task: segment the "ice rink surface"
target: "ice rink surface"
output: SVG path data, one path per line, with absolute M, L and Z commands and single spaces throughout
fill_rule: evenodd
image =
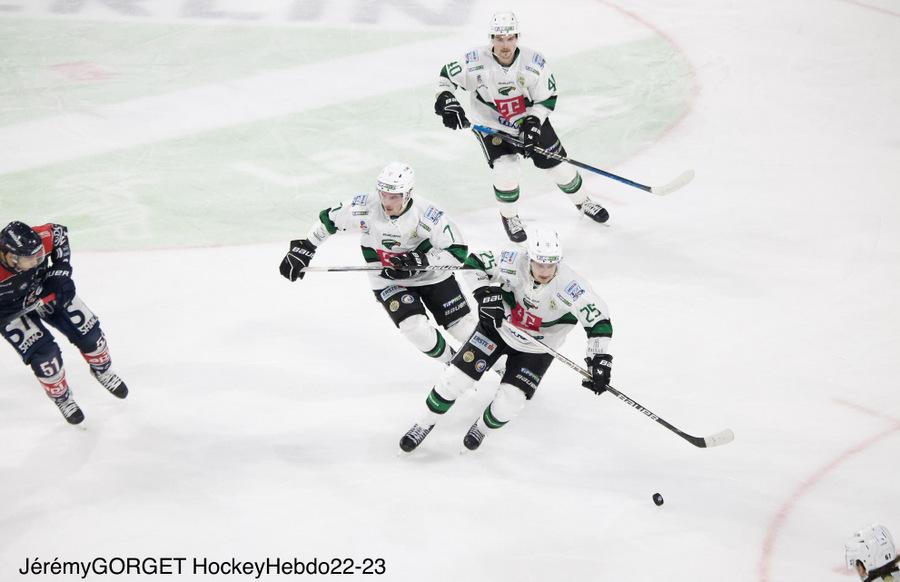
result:
M 572 157 L 654 185 L 692 167 L 698 175 L 689 186 L 663 199 L 590 175 L 585 184 L 613 215 L 607 228 L 580 219 L 546 177 L 524 167 L 522 215 L 560 229 L 569 265 L 590 279 L 613 313 L 614 385 L 692 435 L 733 428 L 737 439 L 725 447 L 698 450 L 611 397 L 587 393 L 571 371 L 556 363 L 520 417 L 490 436 L 476 454 L 459 455 L 462 436 L 498 387 L 492 375 L 459 400 L 417 452 L 399 458 L 397 443 L 441 370 L 404 341 L 373 300 L 364 275 L 315 273 L 292 285 L 276 272 L 289 240 L 304 234 L 320 209 L 371 188 L 379 167 L 398 157 L 417 168 L 420 193 L 448 207 L 475 249 L 504 247 L 486 165 L 472 136 L 445 130 L 433 113 L 433 82 L 441 66 L 482 42 L 490 13 L 510 6 L 492 2 L 316 1 L 226 2 L 7 1 L 0 13 L 0 220 L 69 225 L 78 294 L 99 314 L 118 370 L 133 392 L 117 402 L 92 380 L 76 349 L 62 341 L 70 383 L 88 419 L 78 428 L 67 426 L 11 349 L 0 349 L 0 579 L 79 579 L 75 576 L 19 576 L 26 560 L 169 556 L 216 560 L 384 558 L 389 581 L 665 580 L 766 582 L 854 580 L 842 567 L 844 538 L 876 520 L 900 534 L 900 200 L 900 4 L 896 0 L 759 2 L 516 2 L 525 44 L 545 52 L 562 92 L 552 119 Z M 317 265 L 359 264 L 358 239 L 348 234 L 332 238 L 316 256 Z M 188 567 L 182 576 L 133 576 L 130 580 L 252 580 L 253 576 L 194 575 Z M 584 335 L 575 329 L 561 351 L 580 361 Z

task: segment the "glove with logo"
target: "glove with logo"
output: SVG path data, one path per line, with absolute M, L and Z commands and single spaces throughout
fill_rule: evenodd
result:
M 589 358 L 585 358 L 589 371 L 592 377 L 590 380 L 585 377 L 582 381 L 582 386 L 587 388 L 599 395 L 606 391 L 610 381 L 612 356 L 609 354 L 596 354 Z
M 67 262 L 62 262 L 53 266 L 45 275 L 43 281 L 43 294 L 45 295 L 50 292 L 55 293 L 57 305 L 64 306 L 69 304 L 76 295 L 76 288 L 73 279 L 71 278 L 72 270 L 71 266 Z
M 524 158 L 531 158 L 534 152 L 534 148 L 539 142 L 541 134 L 541 121 L 536 116 L 530 115 L 523 118 L 520 125 L 520 137 L 523 143 L 522 154 Z
M 293 282 L 298 279 L 302 279 L 305 275 L 304 269 L 308 267 L 316 251 L 316 247 L 307 239 L 292 240 L 290 244 L 290 249 L 283 259 L 279 268 L 281 275 Z
M 505 311 L 500 287 L 494 286 L 485 286 L 477 289 L 472 293 L 478 304 L 478 316 L 481 323 L 489 329 L 498 328 L 501 326 L 505 318 Z
M 444 91 L 437 96 L 435 104 L 435 113 L 442 117 L 442 122 L 447 128 L 455 130 L 462 128 L 467 128 L 471 125 L 465 114 L 464 110 L 454 95 L 449 91 Z
M 396 268 L 387 268 L 382 271 L 382 276 L 391 279 L 399 279 L 408 278 L 419 274 L 424 271 L 421 268 L 429 265 L 427 254 L 416 251 L 411 251 L 390 257 L 389 262 Z

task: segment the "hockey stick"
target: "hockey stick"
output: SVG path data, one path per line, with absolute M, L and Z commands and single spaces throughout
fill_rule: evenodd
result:
M 57 298 L 53 292 L 48 295 L 41 298 L 25 308 L 12 315 L 0 320 L 0 327 L 4 327 L 11 322 L 33 311 L 42 306 L 55 300 Z
M 549 158 L 555 159 L 604 176 L 650 193 L 662 196 L 670 193 L 684 186 L 694 178 L 694 170 L 688 170 L 669 182 L 661 186 L 648 186 L 609 172 L 546 150 L 539 147 L 534 147 L 535 152 Z M 504 141 L 519 148 L 523 147 L 523 142 L 514 137 L 489 127 L 475 124 L 471 127 L 475 130 L 488 135 L 495 135 Z
M 380 265 L 360 265 L 356 266 L 344 266 L 326 267 L 312 266 L 304 268 L 302 272 L 340 272 L 363 271 L 380 271 L 384 269 L 391 269 L 403 271 L 432 271 L 455 270 L 466 268 L 464 265 L 430 265 L 415 267 L 396 267 Z
M 675 433 L 682 438 L 697 447 L 706 448 L 727 444 L 735 438 L 732 429 L 726 429 L 712 435 L 704 437 L 693 436 L 682 431 L 612 386 L 607 386 L 607 390 L 617 397 L 621 401 Z M 535 338 L 505 320 L 502 326 L 512 333 L 516 338 L 541 348 L 543 350 L 572 369 L 580 373 L 585 379 L 593 379 L 588 371 L 536 338 Z

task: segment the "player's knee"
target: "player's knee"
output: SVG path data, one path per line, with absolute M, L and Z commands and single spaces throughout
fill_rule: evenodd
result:
M 543 171 L 546 171 L 554 182 L 559 185 L 567 185 L 575 182 L 578 174 L 576 169 L 569 164 L 561 163 L 553 167 L 547 168 Z
M 446 367 L 434 389 L 443 398 L 450 401 L 454 401 L 471 386 L 476 382 L 461 370 L 451 365 Z
M 60 349 L 57 343 L 52 341 L 43 344 L 34 351 L 28 362 L 34 373 L 40 379 L 53 379 L 62 371 L 62 357 Z
M 461 344 L 467 341 L 474 331 L 478 323 L 478 319 L 470 313 L 458 319 L 451 323 L 445 328 L 449 334 Z
M 518 157 L 514 155 L 505 155 L 498 158 L 494 161 L 493 171 L 493 182 L 496 189 L 503 191 L 508 191 L 515 190 L 519 185 L 519 179 L 521 172 L 521 167 Z
M 502 383 L 491 405 L 491 413 L 498 419 L 503 422 L 507 422 L 515 417 L 521 412 L 525 405 L 527 398 L 523 390 L 510 384 Z
M 435 330 L 430 324 L 426 316 L 422 314 L 414 314 L 399 322 L 398 326 L 401 333 L 417 347 L 430 343 L 434 343 L 436 334 Z

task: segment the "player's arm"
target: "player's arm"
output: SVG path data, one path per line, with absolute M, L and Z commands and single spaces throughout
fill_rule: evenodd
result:
M 70 263 L 71 251 L 66 226 L 51 223 L 33 228 L 41 236 L 46 254 L 50 259 L 50 266 L 45 273 L 42 284 L 43 293 L 55 293 L 56 301 L 59 305 L 68 305 L 76 295 L 76 289 L 72 274 L 73 270 Z
M 557 95 L 556 81 L 543 56 L 538 53 L 533 53 L 531 61 L 524 66 L 530 98 L 526 106 L 526 113 L 519 124 L 520 136 L 523 142 L 523 156 L 527 158 L 532 156 L 535 147 L 539 142 L 541 134 L 541 127 L 556 105 Z
M 289 250 L 280 263 L 279 272 L 286 278 L 291 281 L 302 279 L 305 275 L 304 269 L 309 266 L 316 252 L 318 246 L 322 244 L 326 239 L 339 230 L 347 230 L 351 203 L 342 203 L 335 207 L 325 209 L 320 212 L 317 219 L 308 232 L 305 238 L 290 241 Z
M 435 114 L 441 117 L 444 125 L 450 129 L 470 128 L 470 123 L 466 116 L 463 108 L 454 94 L 454 90 L 459 89 L 467 90 L 466 82 L 467 78 L 465 67 L 466 59 L 460 59 L 446 64 L 441 68 L 436 87 Z
M 458 227 L 443 211 L 433 206 L 429 206 L 420 218 L 417 228 L 418 233 L 425 241 L 415 250 L 392 256 L 389 260 L 394 267 L 408 270 L 414 275 L 417 269 L 428 266 L 454 266 L 463 267 L 468 253 L 468 248 Z
M 567 299 L 573 299 L 571 310 L 587 333 L 587 341 L 585 361 L 592 376 L 591 380 L 583 380 L 582 385 L 599 394 L 606 390 L 610 380 L 612 356 L 607 350 L 612 337 L 612 327 L 607 305 L 593 290 L 588 284 L 576 278 L 567 285 L 564 292 Z

